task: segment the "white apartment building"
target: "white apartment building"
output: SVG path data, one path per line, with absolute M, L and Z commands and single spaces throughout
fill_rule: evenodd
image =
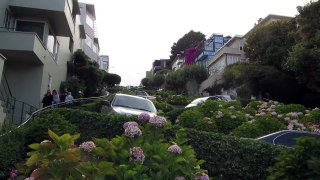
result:
M 99 66 L 99 68 L 107 72 L 109 72 L 109 56 L 107 55 L 100 55 L 99 58 L 98 62 Z

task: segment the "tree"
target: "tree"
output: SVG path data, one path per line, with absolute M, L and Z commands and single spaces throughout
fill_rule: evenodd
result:
M 171 53 L 170 57 L 171 63 L 177 56 L 177 54 L 181 54 L 181 51 L 185 51 L 186 49 L 194 47 L 198 45 L 201 41 L 205 40 L 205 35 L 200 32 L 196 32 L 192 30 L 191 30 L 181 38 L 175 43 L 173 45 L 171 48 Z
M 276 21 L 269 24 L 256 29 L 250 33 L 246 41 L 244 48 L 246 55 L 250 62 L 259 64 L 263 65 L 274 66 L 279 69 L 282 69 L 282 65 L 288 55 L 289 50 L 291 49 L 295 41 L 293 33 L 295 29 L 295 24 L 290 21 Z
M 104 76 L 102 81 L 108 85 L 109 87 L 113 87 L 117 84 L 120 84 L 121 80 L 121 77 L 119 75 L 110 73 L 106 73 Z
M 303 7 L 298 7 L 299 14 L 297 18 L 299 40 L 290 53 L 286 63 L 285 68 L 295 73 L 297 78 L 301 84 L 305 85 L 314 91 L 320 94 L 320 22 L 320 13 L 319 15 L 320 7 L 320 0 L 315 2 L 311 2 Z

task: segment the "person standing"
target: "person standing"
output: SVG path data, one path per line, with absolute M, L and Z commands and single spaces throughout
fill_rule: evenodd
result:
M 68 94 L 65 99 L 65 103 L 67 107 L 71 107 L 73 103 L 73 97 L 71 93 L 72 92 L 68 92 Z
M 58 104 L 60 102 L 60 98 L 59 95 L 56 90 L 54 90 L 52 91 L 53 99 L 53 104 Z
M 42 100 L 43 106 L 44 107 L 46 107 L 52 105 L 53 99 L 53 94 L 52 96 L 51 91 L 52 90 L 48 89 L 46 94 L 44 96 Z
M 61 102 L 65 102 L 65 99 L 68 94 L 68 90 L 66 86 L 64 89 L 60 94 L 60 100 Z

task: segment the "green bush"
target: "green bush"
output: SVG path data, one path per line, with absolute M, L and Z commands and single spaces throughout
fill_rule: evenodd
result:
M 263 131 L 260 129 L 256 123 L 243 123 L 243 124 L 239 126 L 233 130 L 232 135 L 237 137 L 252 138 L 256 138 L 261 136 L 264 135 Z
M 315 109 L 311 111 L 309 112 L 311 113 L 305 114 L 306 115 L 302 117 L 302 119 L 304 122 L 315 123 L 320 124 L 320 109 Z
M 178 117 L 185 109 L 183 108 L 173 108 L 172 110 L 165 113 L 164 112 L 165 117 L 167 117 L 171 122 L 173 124 L 175 123 Z
M 276 157 L 285 147 L 272 145 L 271 143 L 263 142 L 247 139 L 241 139 L 229 136 L 224 136 L 220 134 L 196 131 L 197 130 L 188 130 L 189 144 L 190 142 L 197 154 L 197 158 L 206 160 L 202 167 L 208 171 L 210 176 L 214 179 L 244 179 L 249 180 L 266 179 L 269 174 L 266 169 L 274 165 Z
M 220 111 L 216 111 L 212 117 L 212 120 L 215 121 L 218 128 L 218 132 L 226 134 L 228 134 L 243 123 L 244 121 L 245 123 L 246 119 L 243 113 L 239 111 L 236 111 L 232 109 L 221 109 Z
M 43 112 L 29 123 L 25 125 L 26 135 L 26 144 L 30 144 L 36 142 L 40 142 L 45 139 L 49 139 L 48 133 L 48 129 L 54 130 L 59 135 L 67 133 L 73 133 L 77 132 L 78 128 L 67 120 L 66 119 L 63 114 L 59 114 L 59 113 L 54 111 L 54 110 L 49 111 L 51 112 Z
M 279 114 L 286 114 L 290 112 L 305 112 L 306 108 L 303 105 L 299 104 L 282 104 L 278 106 L 277 105 L 276 112 Z
M 100 99 L 96 100 L 92 102 L 83 104 L 79 106 L 73 107 L 76 109 L 81 109 L 87 111 L 96 112 L 100 112 L 102 106 L 104 102 L 104 99 Z
M 162 102 L 158 103 L 160 102 L 155 102 L 154 104 L 157 110 L 160 111 L 164 112 L 165 113 L 171 111 L 173 108 L 173 106 L 165 102 Z
M 193 128 L 195 127 L 198 121 L 204 118 L 203 114 L 195 109 L 193 109 L 185 111 L 178 116 L 179 124 L 184 127 Z
M 14 168 L 14 164 L 15 164 L 22 161 L 25 157 L 25 134 L 24 130 L 21 128 L 19 129 L 15 129 L 8 133 L 3 136 L 0 136 L 0 179 L 5 179 L 9 176 L 9 172 Z
M 227 103 L 223 101 L 209 100 L 206 101 L 200 105 L 197 106 L 196 109 L 204 114 L 204 116 L 208 117 L 212 117 L 216 111 L 217 111 L 226 107 L 227 107 Z
M 182 96 L 180 95 L 178 96 L 174 95 L 176 96 L 171 96 L 167 98 L 167 103 L 168 103 L 172 105 L 177 105 L 186 106 L 188 104 L 188 100 L 186 96 Z
M 254 109 L 256 112 L 259 108 L 259 107 L 262 103 L 262 101 L 251 101 L 248 105 L 247 103 L 246 110 L 247 108 L 250 109 Z
M 257 125 L 260 130 L 266 135 L 277 131 L 286 129 L 286 127 L 284 123 L 277 118 L 270 115 L 267 115 L 263 117 L 257 117 L 255 122 L 252 122 Z
M 194 129 L 202 131 L 211 132 L 218 132 L 218 128 L 216 122 L 209 118 L 206 118 L 205 116 L 205 118 L 198 120 L 194 128 Z
M 289 179 L 320 179 L 320 141 L 317 139 L 309 137 L 301 137 L 297 139 L 297 144 L 291 149 L 282 152 L 276 159 L 276 164 L 268 169 L 271 174 L 268 179 L 272 180 Z

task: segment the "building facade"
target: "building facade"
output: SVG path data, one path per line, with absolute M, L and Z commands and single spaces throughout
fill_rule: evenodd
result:
M 168 59 L 162 59 L 158 60 L 155 60 L 152 64 L 152 66 L 151 73 L 154 74 L 158 71 L 164 69 L 171 69 L 171 67 L 170 60 Z
M 99 54 L 100 50 L 98 37 L 97 34 L 96 15 L 95 11 L 95 7 L 93 4 L 79 3 L 80 11 L 80 17 L 77 22 L 77 26 L 79 27 L 79 38 L 77 43 L 76 44 L 75 48 L 78 49 L 82 49 L 87 56 L 92 60 L 98 63 L 99 59 Z
M 99 58 L 98 62 L 99 66 L 99 68 L 107 72 L 109 72 L 109 56 L 107 55 L 100 55 Z

